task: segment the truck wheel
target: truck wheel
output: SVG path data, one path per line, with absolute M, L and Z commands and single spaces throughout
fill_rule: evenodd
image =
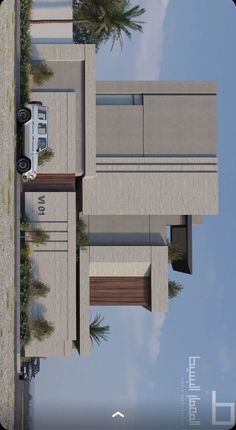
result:
M 18 110 L 17 115 L 17 120 L 19 124 L 24 124 L 28 121 L 30 120 L 31 116 L 31 111 L 29 109 L 25 108 L 22 108 Z
M 31 164 L 29 159 L 25 157 L 22 157 L 18 159 L 17 164 L 17 171 L 20 173 L 24 173 L 28 171 L 29 169 L 30 171 Z

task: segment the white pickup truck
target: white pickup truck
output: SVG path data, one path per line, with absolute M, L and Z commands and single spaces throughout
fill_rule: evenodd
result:
M 21 155 L 17 162 L 16 166 L 19 173 L 21 173 L 23 181 L 26 181 L 35 179 L 38 169 L 38 157 L 40 152 L 45 151 L 48 147 L 48 107 L 44 106 L 41 102 L 30 102 L 24 104 L 24 107 L 20 108 L 17 113 L 17 122 L 22 126 L 23 132 L 23 150 Z

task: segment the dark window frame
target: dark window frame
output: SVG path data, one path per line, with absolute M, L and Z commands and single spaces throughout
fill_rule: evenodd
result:
M 113 105 L 143 105 L 143 94 L 97 94 L 96 97 L 96 105 L 106 105 L 104 106 Z

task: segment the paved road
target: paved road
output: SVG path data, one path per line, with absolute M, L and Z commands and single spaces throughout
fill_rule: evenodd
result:
M 1 381 L 0 388 L 0 422 L 9 430 L 20 430 L 25 428 L 22 400 L 25 386 L 23 382 L 19 380 L 18 372 L 20 368 L 20 203 L 22 188 L 21 176 L 16 172 L 15 165 L 18 149 L 18 140 L 15 117 L 16 110 L 20 102 L 20 0 L 4 0 L 0 5 L 0 131 L 0 150 L 1 154 L 0 165 L 0 377 Z

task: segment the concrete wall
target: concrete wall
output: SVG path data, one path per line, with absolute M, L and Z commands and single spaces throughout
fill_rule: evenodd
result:
M 97 141 L 96 180 L 90 181 L 83 179 L 83 213 L 94 215 L 116 214 L 123 215 L 195 215 L 214 214 L 218 212 L 218 181 L 216 149 L 216 88 L 214 82 L 190 82 L 160 81 L 154 82 L 98 81 L 96 86 L 97 94 L 143 94 L 143 106 L 97 105 Z
M 96 131 L 97 153 L 98 156 L 142 156 L 143 154 L 143 106 L 101 106 L 96 107 L 96 114 L 97 126 Z
M 35 278 L 40 280 L 50 287 L 50 292 L 46 297 L 35 300 L 31 309 L 32 317 L 36 319 L 42 316 L 54 324 L 55 330 L 51 337 L 41 342 L 34 340 L 26 347 L 26 356 L 53 356 L 70 355 L 72 348 L 72 340 L 76 339 L 76 239 L 75 235 L 76 221 L 75 193 L 49 193 L 27 192 L 25 195 L 25 212 L 32 218 L 34 227 L 42 228 L 48 232 L 49 236 L 49 240 L 46 244 L 38 246 L 30 242 L 29 236 L 26 237 L 32 247 L 33 274 Z
M 32 57 L 35 62 L 45 60 L 54 72 L 54 76 L 41 87 L 34 86 L 31 99 L 37 99 L 41 97 L 46 101 L 48 92 L 54 92 L 56 98 L 60 94 L 68 93 L 70 97 L 74 97 L 75 113 L 73 117 L 66 114 L 65 109 L 62 103 L 58 112 L 52 105 L 50 111 L 54 117 L 59 115 L 59 110 L 64 115 L 60 124 L 57 123 L 56 127 L 50 122 L 52 133 L 55 131 L 64 135 L 65 131 L 65 127 L 76 135 L 67 146 L 67 148 L 74 160 L 74 171 L 78 176 L 84 173 L 89 177 L 95 175 L 96 163 L 96 117 L 95 94 L 95 49 L 93 45 L 70 45 L 34 44 L 32 50 Z M 56 150 L 56 140 L 51 135 L 52 141 L 55 140 L 55 152 Z M 48 169 L 51 169 L 52 165 L 47 165 Z M 64 171 L 57 171 L 57 173 L 64 173 Z M 73 146 L 75 142 L 75 149 Z
M 73 27 L 72 23 L 50 23 L 36 24 L 36 23 L 31 25 L 31 37 L 33 43 L 73 43 Z M 72 0 L 33 0 L 32 9 L 32 19 L 72 19 Z
M 168 288 L 168 246 L 152 246 L 151 249 L 151 311 L 156 312 L 167 312 L 169 307 Z
M 88 228 L 88 233 L 90 244 L 94 246 L 103 245 L 162 245 L 165 243 L 166 231 L 166 226 L 165 217 L 157 216 L 145 216 L 105 215 L 97 215 L 95 216 L 90 216 L 86 217 L 86 221 Z
M 151 246 L 89 246 L 90 272 L 90 276 L 150 276 L 151 254 Z
M 171 158 L 160 157 L 128 158 L 117 158 L 97 157 L 97 175 L 95 181 L 83 177 L 83 214 L 98 215 L 116 214 L 121 215 L 195 215 L 216 214 L 218 210 L 218 188 L 217 157 L 189 157 L 183 158 L 179 157 Z
M 144 95 L 144 156 L 152 156 L 159 155 L 168 156 L 175 155 L 179 156 L 198 155 L 216 155 L 216 125 L 215 118 L 216 116 L 215 95 Z
M 47 81 L 39 87 L 34 86 L 34 90 L 50 89 L 59 90 L 73 90 L 77 92 L 81 92 L 81 87 L 84 93 L 84 61 L 70 61 L 68 65 L 68 61 L 47 61 L 47 65 L 53 70 L 54 75 Z M 37 64 L 37 61 L 33 62 Z
M 168 312 L 168 246 L 89 246 L 89 253 L 90 267 L 89 272 L 90 276 L 151 276 L 151 310 L 155 312 Z
M 160 95 L 169 94 L 175 95 L 180 94 L 205 94 L 203 95 L 211 94 L 216 95 L 216 83 L 213 81 L 148 81 L 128 81 L 122 80 L 120 81 L 97 81 L 96 86 L 96 93 L 99 94 L 148 94 L 162 94 Z
M 110 105 L 106 106 L 97 105 L 97 156 L 137 156 L 142 157 L 179 155 L 177 156 L 201 155 L 216 155 L 216 107 L 215 86 L 211 83 L 153 82 L 97 82 L 97 93 L 120 94 L 120 93 L 143 94 L 143 106 Z

